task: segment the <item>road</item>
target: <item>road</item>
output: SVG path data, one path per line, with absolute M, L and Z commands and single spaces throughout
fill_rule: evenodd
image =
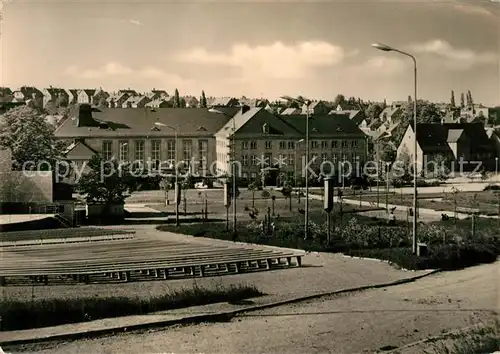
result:
M 479 266 L 460 271 L 435 275 L 416 282 L 392 287 L 336 297 L 325 298 L 246 314 L 225 323 L 214 323 L 119 335 L 105 338 L 8 349 L 14 351 L 29 351 L 35 353 L 135 353 L 139 352 L 208 353 L 364 353 L 373 352 L 385 347 L 398 347 L 474 323 L 490 321 L 497 316 L 492 312 L 499 309 L 499 288 L 500 262 Z

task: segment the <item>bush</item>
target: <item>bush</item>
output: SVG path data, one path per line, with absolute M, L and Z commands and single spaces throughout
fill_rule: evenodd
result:
M 150 299 L 137 299 L 121 297 L 74 299 L 46 299 L 30 302 L 14 300 L 3 300 L 0 304 L 0 314 L 2 318 L 2 331 L 17 330 L 50 326 L 114 317 L 145 314 L 158 311 L 210 304 L 220 302 L 232 302 L 263 295 L 259 290 L 252 286 L 233 286 L 227 287 L 219 286 L 209 289 L 196 286 L 189 289 L 184 289 Z
M 499 191 L 500 189 L 500 185 L 492 184 L 487 185 L 483 190 L 486 191 L 491 191 L 489 190 L 495 191 Z
M 380 259 L 388 261 L 406 269 L 415 270 L 433 269 L 456 270 L 480 264 L 496 262 L 499 249 L 495 245 L 471 243 L 472 244 L 454 245 L 440 245 L 429 248 L 429 253 L 427 257 L 420 257 L 413 255 L 410 248 L 371 249 L 350 250 L 347 255 Z

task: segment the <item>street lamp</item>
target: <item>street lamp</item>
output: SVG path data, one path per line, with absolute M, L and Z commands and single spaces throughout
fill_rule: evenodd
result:
M 389 186 L 389 172 L 390 162 L 386 162 L 386 210 L 388 214 L 388 204 Z
M 286 100 L 290 102 L 295 102 L 306 106 L 306 113 L 305 136 L 305 144 L 306 146 L 305 148 L 306 162 L 309 158 L 309 121 L 310 115 L 309 108 L 312 101 L 302 98 L 295 98 L 288 96 L 282 96 L 281 98 Z M 307 240 L 308 238 L 308 225 L 309 203 L 309 197 L 308 182 L 309 174 L 306 168 L 305 189 L 305 209 L 304 232 L 304 239 Z
M 417 252 L 417 210 L 418 206 L 417 201 L 417 136 L 417 63 L 416 58 L 412 55 L 403 51 L 397 49 L 384 44 L 376 43 L 371 46 L 379 50 L 387 52 L 396 52 L 400 54 L 411 58 L 413 62 L 414 66 L 414 97 L 413 101 L 414 105 L 413 109 L 414 131 L 414 148 L 413 155 L 414 169 L 413 173 L 414 185 L 413 208 L 414 206 L 413 221 L 413 229 L 412 250 L 415 255 Z
M 224 112 L 220 110 L 211 107 L 208 111 L 211 113 L 220 114 L 225 116 L 231 119 L 233 127 L 232 128 L 233 132 L 231 138 L 232 151 L 231 152 L 231 163 L 232 185 L 233 185 L 232 189 L 233 217 L 233 232 L 236 232 L 237 215 L 236 198 L 236 172 L 235 174 L 236 151 L 235 138 L 236 128 L 234 116 L 232 117 Z
M 497 157 L 495 157 L 495 180 L 498 180 L 498 166 L 499 158 Z
M 175 157 L 174 161 L 175 175 L 175 187 L 176 193 L 180 193 L 178 182 L 178 167 L 177 163 L 178 151 L 178 129 L 169 125 L 159 122 L 155 122 L 154 125 L 158 127 L 164 127 L 170 129 L 174 131 L 174 140 L 175 138 L 174 147 L 175 147 L 174 151 Z M 176 198 L 175 202 L 176 208 L 176 226 L 179 226 L 179 202 L 178 200 L 179 196 L 177 195 L 174 197 Z

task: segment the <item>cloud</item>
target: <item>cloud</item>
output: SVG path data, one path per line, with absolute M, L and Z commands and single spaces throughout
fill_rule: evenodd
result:
M 347 56 L 342 48 L 323 41 L 317 41 L 301 42 L 294 45 L 288 45 L 279 41 L 272 44 L 253 46 L 246 44 L 235 44 L 229 52 L 211 52 L 203 48 L 196 48 L 177 54 L 177 60 L 184 63 L 191 63 L 209 65 L 231 66 L 241 69 L 243 79 L 253 80 L 257 77 L 280 79 L 297 79 L 311 75 L 312 69 L 339 64 Z M 350 55 L 356 55 L 356 52 L 351 52 Z
M 469 69 L 475 66 L 491 64 L 497 64 L 499 60 L 499 54 L 492 52 L 477 52 L 470 49 L 463 49 L 455 48 L 449 43 L 440 39 L 436 39 L 427 42 L 410 46 L 410 49 L 417 53 L 432 55 L 446 61 L 447 68 L 462 70 Z
M 476 15 L 490 17 L 494 17 L 497 10 L 498 12 L 498 6 L 494 3 L 498 1 L 490 0 L 490 4 L 486 3 L 482 3 L 478 2 L 479 3 L 465 2 L 454 2 L 453 7 L 457 10 L 464 13 L 472 15 Z
M 384 76 L 401 74 L 406 68 L 406 63 L 402 59 L 395 57 L 379 55 L 380 56 L 374 56 L 369 58 L 364 62 L 360 64 L 351 66 L 347 69 L 352 75 L 359 76 L 375 76 L 379 75 Z
M 90 68 L 84 69 L 74 65 L 68 67 L 65 71 L 66 74 L 75 78 L 86 80 L 93 81 L 97 84 L 101 81 L 105 80 L 109 82 L 114 82 L 119 86 L 124 84 L 128 86 L 133 83 L 139 86 L 144 87 L 150 86 L 149 84 L 153 82 L 168 85 L 183 85 L 189 81 L 175 74 L 170 73 L 153 66 L 148 66 L 136 69 L 124 65 L 118 62 L 110 62 L 100 67 L 94 69 Z
M 137 20 L 130 19 L 129 22 L 132 24 L 139 26 L 143 26 L 145 25 L 141 22 Z

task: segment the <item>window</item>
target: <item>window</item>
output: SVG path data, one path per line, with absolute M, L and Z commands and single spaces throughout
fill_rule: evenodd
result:
M 254 172 L 253 172 L 250 174 L 251 178 L 251 179 L 255 180 L 257 176 L 258 175 Z
M 268 149 L 272 149 L 272 141 L 265 141 L 265 148 Z
M 208 145 L 208 140 L 199 140 L 198 143 L 198 151 L 200 163 L 200 168 L 204 170 L 207 168 Z
M 338 141 L 334 140 L 332 141 L 331 142 L 331 148 L 333 149 L 338 148 Z
M 242 155 L 242 164 L 243 166 L 247 166 L 248 164 L 248 155 Z
M 135 160 L 143 162 L 145 157 L 145 152 L 144 150 L 145 142 L 141 140 L 139 140 L 135 142 Z
M 251 141 L 250 144 L 250 148 L 253 149 L 257 149 L 257 141 Z
M 344 140 L 342 142 L 342 148 L 347 148 L 348 146 L 348 141 Z
M 290 166 L 293 166 L 295 162 L 295 155 L 293 154 L 289 154 L 288 156 L 288 160 L 287 164 Z
M 351 143 L 352 148 L 357 148 L 358 146 L 358 142 L 357 140 L 353 140 Z
M 262 126 L 263 135 L 264 134 L 269 134 L 269 127 L 267 123 L 264 123 Z
M 242 149 L 244 150 L 248 149 L 248 143 L 247 141 L 243 141 L 242 144 Z
M 321 144 L 321 148 L 324 149 L 328 149 L 328 141 L 322 141 Z
M 318 147 L 318 141 L 311 141 L 311 148 L 313 149 L 317 149 Z
M 284 141 L 280 141 L 279 144 L 279 148 L 282 150 L 286 149 L 286 142 Z
M 251 155 L 251 159 L 250 163 L 253 167 L 254 166 L 257 164 L 257 160 L 256 155 Z
M 185 163 L 189 163 L 191 161 L 192 157 L 192 140 L 184 140 L 183 143 L 183 159 Z
M 107 161 L 112 159 L 113 152 L 112 151 L 112 141 L 103 141 L 102 146 L 102 151 L 103 159 Z
M 289 141 L 288 144 L 288 148 L 291 149 L 295 149 L 295 141 Z
M 327 153 L 323 153 L 322 156 L 322 161 L 323 163 L 327 161 L 328 159 L 328 155 Z
M 342 161 L 345 161 L 343 162 L 347 161 L 347 158 L 346 154 L 343 154 L 342 157 Z
M 338 158 L 336 154 L 333 154 L 332 156 L 332 160 L 333 164 L 336 164 L 338 162 Z
M 126 141 L 120 141 L 119 144 L 119 158 L 120 162 L 124 162 L 128 161 L 129 155 L 128 142 Z
M 161 141 L 159 140 L 152 140 L 151 143 L 151 158 L 154 163 L 159 163 L 157 162 L 161 161 Z
M 175 140 L 171 140 L 167 141 L 167 160 L 169 164 L 175 164 L 176 160 L 176 151 Z

